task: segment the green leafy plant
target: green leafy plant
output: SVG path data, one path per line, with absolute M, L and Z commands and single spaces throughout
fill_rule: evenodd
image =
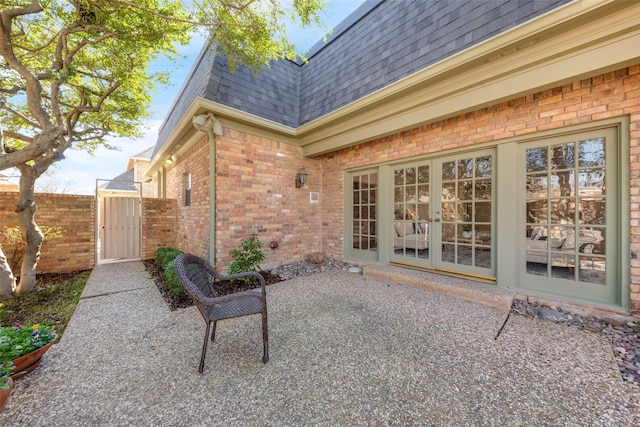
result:
M 174 260 L 183 252 L 175 248 L 165 247 L 163 248 L 159 248 L 156 252 L 156 264 L 161 267 L 164 279 L 167 286 L 172 292 L 179 293 L 184 293 L 186 291 L 175 274 Z
M 31 326 L 25 326 L 19 325 L 0 328 L 0 363 L 4 363 L 9 362 L 40 348 L 49 343 L 55 338 L 55 330 L 45 325 L 35 324 Z
M 13 363 L 10 361 L 8 362 L 0 363 L 0 390 L 6 390 L 10 387 L 8 383 L 11 376 L 11 372 L 15 367 Z
M 244 272 L 259 271 L 260 269 L 259 263 L 265 259 L 265 254 L 261 251 L 262 245 L 255 233 L 253 233 L 250 237 L 241 241 L 240 247 L 232 250 L 230 254 L 234 261 L 230 265 L 229 270 L 230 274 L 236 274 Z M 248 282 L 252 280 L 252 279 L 248 277 L 241 280 Z
M 175 259 L 175 258 L 183 252 L 179 250 L 171 247 L 163 247 L 156 250 L 155 254 L 156 258 L 156 263 L 159 265 L 164 266 Z
M 470 232 L 472 229 L 471 225 L 469 224 L 465 224 L 462 226 L 462 230 L 466 232 Z
M 90 270 L 62 274 L 38 274 L 38 291 L 19 295 L 0 301 L 0 326 L 6 327 L 17 324 L 31 325 L 36 323 L 43 324 L 55 328 L 57 335 L 61 338 L 74 311 L 91 272 Z

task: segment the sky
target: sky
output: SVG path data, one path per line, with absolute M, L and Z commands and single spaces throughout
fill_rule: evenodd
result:
M 144 136 L 136 140 L 126 139 L 110 139 L 109 144 L 120 147 L 120 151 L 110 150 L 102 147 L 98 148 L 93 156 L 84 151 L 69 149 L 65 151 L 65 159 L 50 168 L 50 173 L 40 178 L 36 186 L 37 191 L 46 188 L 50 191 L 72 194 L 95 194 L 96 179 L 112 179 L 126 171 L 128 159 L 155 144 L 158 130 L 204 42 L 201 37 L 195 37 L 189 45 L 180 49 L 185 58 L 178 66 L 165 59 L 156 61 L 151 65 L 157 70 L 171 69 L 173 73 L 170 86 L 159 90 L 153 97 L 151 109 L 152 117 L 147 121 Z M 296 26 L 290 26 L 287 30 L 299 53 L 305 52 L 345 18 L 362 4 L 365 0 L 329 0 L 321 13 L 324 26 L 301 29 Z M 98 184 L 104 184 L 103 180 Z

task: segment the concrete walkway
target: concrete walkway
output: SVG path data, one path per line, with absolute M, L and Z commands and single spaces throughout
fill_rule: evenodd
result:
M 640 426 L 636 405 L 640 398 L 638 388 L 622 382 L 610 346 L 604 336 L 512 315 L 499 337 L 494 339 L 505 318 L 505 311 L 425 290 L 396 285 L 385 280 L 338 271 L 329 271 L 268 286 L 271 361 L 262 365 L 259 315 L 220 322 L 216 342 L 209 346 L 204 374 L 197 374 L 204 324 L 195 307 L 170 312 L 141 262 L 96 266 L 61 342 L 48 352 L 39 368 L 17 383 L 8 405 L 0 417 L 1 426 L 377 426 L 381 425 L 468 426 Z

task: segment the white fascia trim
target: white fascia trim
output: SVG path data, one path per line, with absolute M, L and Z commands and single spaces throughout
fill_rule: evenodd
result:
M 200 106 L 206 110 L 212 112 L 220 122 L 223 128 L 228 128 L 266 138 L 276 140 L 290 144 L 299 146 L 299 141 L 297 129 L 248 113 L 224 105 L 214 101 L 199 98 Z
M 198 112 L 200 108 L 199 103 L 200 98 L 196 98 L 183 115 L 177 125 L 166 140 L 158 153 L 152 158 L 144 177 L 152 177 L 163 166 L 164 162 L 169 155 L 175 155 L 178 154 L 174 152 L 177 141 L 189 134 L 190 129 L 194 132 L 196 131 L 192 124 L 192 119 Z M 195 141 L 189 141 L 190 145 Z

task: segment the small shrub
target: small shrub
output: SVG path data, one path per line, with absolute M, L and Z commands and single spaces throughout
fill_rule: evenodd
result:
M 229 270 L 230 274 L 236 274 L 244 272 L 259 271 L 260 269 L 259 263 L 265 259 L 264 253 L 259 249 L 263 246 L 254 232 L 250 237 L 241 241 L 240 247 L 232 250 L 230 254 L 234 261 L 230 265 Z M 241 279 L 245 282 L 252 281 L 249 277 Z
M 175 248 L 167 247 L 158 248 L 155 254 L 156 256 L 156 263 L 164 268 L 169 262 L 173 261 L 176 257 L 183 252 Z
M 175 273 L 175 264 L 174 266 L 175 259 L 167 263 L 164 268 L 163 273 L 164 278 L 167 286 L 170 290 L 176 293 L 182 293 L 186 292 L 185 288 L 181 284 Z
M 175 269 L 174 262 L 176 257 L 182 253 L 180 250 L 168 247 L 158 248 L 156 252 L 156 263 L 162 270 L 164 279 L 167 286 L 173 293 L 185 293 L 186 291 L 175 274 Z

